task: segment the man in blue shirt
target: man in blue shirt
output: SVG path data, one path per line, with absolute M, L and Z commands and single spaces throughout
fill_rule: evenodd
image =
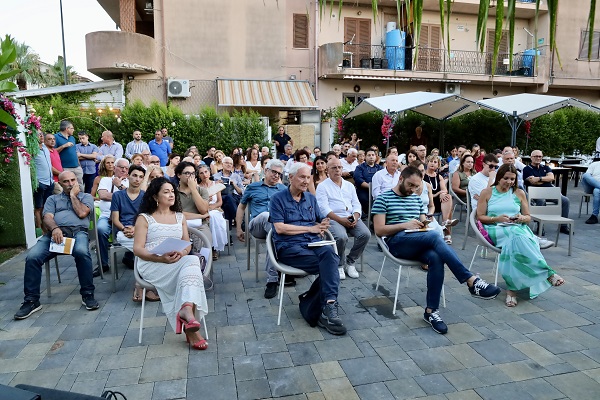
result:
M 369 196 L 369 186 L 375 173 L 383 168 L 382 166 L 376 163 L 376 159 L 377 155 L 374 149 L 368 149 L 365 154 L 365 162 L 357 166 L 353 175 L 359 201 L 362 207 L 362 214 L 363 218 L 366 218 L 368 214 Z
M 381 237 L 386 237 L 386 242 L 390 252 L 394 257 L 411 260 L 418 260 L 423 264 L 428 264 L 426 306 L 423 319 L 432 326 L 433 330 L 441 334 L 447 333 L 448 328 L 441 318 L 438 310 L 444 278 L 444 269 L 446 265 L 461 284 L 466 282 L 472 296 L 485 299 L 494 299 L 500 292 L 500 288 L 487 283 L 474 275 L 463 265 L 452 248 L 446 244 L 438 232 L 434 230 L 421 232 L 416 231 L 425 227 L 424 221 L 427 211 L 419 196 L 412 196 L 420 189 L 422 182 L 422 174 L 416 167 L 408 166 L 401 172 L 398 184 L 391 190 L 385 192 L 378 196 L 373 205 L 372 211 L 375 233 Z
M 270 206 L 270 219 L 273 224 L 274 233 L 273 237 L 278 259 L 283 263 L 305 271 L 310 274 L 320 274 L 322 312 L 317 323 L 333 335 L 342 335 L 346 333 L 346 328 L 338 314 L 338 295 L 340 278 L 338 270 L 339 258 L 333 246 L 329 245 L 313 247 L 307 247 L 309 243 L 321 241 L 324 233 L 329 227 L 329 219 L 321 217 L 318 205 L 315 197 L 307 191 L 312 169 L 307 165 L 299 162 L 293 164 L 289 171 L 290 183 L 289 190 L 280 191 L 272 196 Z
M 246 238 L 242 229 L 242 222 L 244 218 L 244 214 L 247 206 L 249 207 L 249 223 L 246 229 L 252 236 L 264 240 L 271 229 L 271 224 L 269 220 L 269 211 L 270 199 L 277 192 L 288 189 L 283 184 L 279 183 L 282 175 L 284 167 L 282 161 L 270 159 L 265 166 L 265 177 L 263 181 L 259 182 L 255 182 L 246 187 L 240 203 L 237 208 L 236 219 L 236 229 L 238 239 L 243 242 Z M 279 278 L 277 272 L 270 262 L 269 258 L 267 257 L 266 269 L 267 273 L 267 283 L 264 296 L 266 298 L 273 298 L 277 293 L 277 289 Z M 295 281 L 291 276 L 290 283 Z
M 55 136 L 56 143 L 55 150 L 59 153 L 63 170 L 64 171 L 70 171 L 75 174 L 80 188 L 83 187 L 83 171 L 80 165 L 78 155 L 77 157 L 76 141 L 73 136 L 74 130 L 73 124 L 67 120 L 61 120 L 59 131 Z
M 103 143 L 99 149 L 99 153 L 97 157 L 97 161 L 100 162 L 106 155 L 111 155 L 117 160 L 120 158 L 122 158 L 124 153 L 122 145 L 114 140 L 113 134 L 110 130 L 102 132 L 101 139 Z
M 34 208 L 36 227 L 44 229 L 42 222 L 42 209 L 47 199 L 53 194 L 54 186 L 52 167 L 49 150 L 43 143 L 44 135 L 41 131 L 38 134 L 38 140 L 40 147 L 40 151 L 34 160 L 35 162 L 38 187 L 34 194 Z
M 83 180 L 85 193 L 90 193 L 93 186 L 93 182 L 96 175 L 96 165 L 95 160 L 98 154 L 99 149 L 96 145 L 89 143 L 89 137 L 88 133 L 84 131 L 79 131 L 78 136 L 80 142 L 76 146 L 77 155 L 83 171 Z
M 171 152 L 171 148 L 168 142 L 163 139 L 163 135 L 160 129 L 155 132 L 155 139 L 150 141 L 148 145 L 152 154 L 158 156 L 160 160 L 160 166 L 162 167 L 167 165 L 168 160 L 168 156 Z

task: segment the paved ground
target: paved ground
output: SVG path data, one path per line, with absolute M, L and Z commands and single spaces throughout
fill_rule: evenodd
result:
M 366 251 L 364 270 L 359 280 L 346 279 L 341 285 L 340 300 L 349 334 L 338 338 L 318 328 L 310 328 L 299 315 L 297 295 L 310 287 L 308 279 L 299 280 L 297 288 L 286 289 L 281 327 L 276 325 L 277 301 L 263 299 L 264 282 L 255 283 L 253 270 L 246 271 L 245 249 L 239 242 L 215 264 L 215 290 L 208 293 L 210 312 L 207 318 L 210 348 L 204 352 L 189 350 L 182 337 L 171 332 L 158 304 L 147 304 L 143 344 L 136 343 L 141 306 L 131 301 L 133 277 L 128 269 L 113 295 L 110 282 L 97 279 L 96 297 L 102 308 L 90 313 L 81 307 L 74 262 L 61 257 L 61 285 L 52 271 L 52 299 L 42 293 L 43 310 L 23 322 L 11 319 L 21 302 L 24 254 L 0 267 L 0 309 L 0 383 L 12 385 L 23 383 L 99 395 L 106 388 L 122 391 L 130 399 L 176 399 L 181 398 L 240 399 L 277 398 L 310 399 L 394 399 L 417 398 L 446 399 L 593 399 L 600 394 L 600 331 L 595 323 L 600 314 L 600 259 L 598 225 L 584 225 L 585 216 L 577 220 L 581 189 L 568 188 L 576 225 L 573 256 L 567 257 L 567 236 L 561 235 L 559 247 L 543 251 L 547 259 L 568 282 L 530 301 L 522 294 L 518 307 L 509 309 L 503 305 L 504 295 L 492 301 L 473 300 L 466 289 L 447 273 L 446 287 L 447 307 L 440 312 L 449 326 L 448 335 L 438 335 L 421 319 L 425 297 L 425 273 L 413 269 L 407 288 L 403 272 L 397 316 L 391 314 L 397 268 L 387 263 L 378 292 L 374 286 L 383 257 L 372 238 Z M 458 226 L 454 233 L 454 247 L 465 264 L 471 261 L 476 241 L 471 238 L 465 251 L 459 250 L 464 229 Z M 492 282 L 492 260 L 477 257 L 473 271 Z M 554 231 L 547 228 L 547 237 Z

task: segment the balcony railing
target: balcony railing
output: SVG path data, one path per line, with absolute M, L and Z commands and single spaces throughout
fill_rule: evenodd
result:
M 413 47 L 398 47 L 375 45 L 344 44 L 342 67 L 347 68 L 361 68 L 407 70 L 430 72 L 455 73 L 478 75 L 492 75 L 493 56 L 492 52 L 485 52 L 458 50 L 452 50 L 449 55 L 447 50 L 423 47 L 419 48 L 416 63 L 413 62 L 413 58 L 417 53 Z M 508 66 L 509 53 L 499 53 L 496 61 L 495 75 L 517 75 L 529 77 L 537 76 L 534 49 L 513 55 L 512 69 Z

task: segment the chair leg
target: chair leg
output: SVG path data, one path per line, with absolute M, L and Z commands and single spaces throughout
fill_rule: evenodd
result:
M 256 282 L 259 282 L 258 274 L 259 266 L 259 262 L 258 264 L 259 258 L 259 254 L 260 246 L 259 242 L 255 241 L 255 278 Z
M 412 267 L 408 266 L 407 268 L 408 272 L 407 271 L 406 287 L 410 286 L 409 285 L 410 275 L 411 269 L 412 271 Z
M 364 267 L 364 259 L 363 261 L 364 255 L 364 251 L 361 255 L 360 262 L 360 271 L 362 274 Z
M 142 303 L 141 310 L 140 323 L 139 334 L 138 343 L 141 344 L 142 342 L 142 337 L 143 325 L 145 306 L 146 292 L 146 288 L 143 288 Z
M 111 252 L 110 257 L 112 261 L 112 270 L 113 268 L 112 275 L 112 292 L 115 293 L 116 291 L 116 280 L 118 279 L 118 275 L 116 267 L 117 261 L 117 255 L 115 250 L 111 248 Z
M 442 299 L 443 307 L 446 308 L 446 301 L 445 292 L 445 288 L 444 286 L 446 285 L 442 285 L 442 290 L 441 295 L 442 293 Z
M 49 261 L 46 261 L 45 263 L 46 283 L 47 297 L 51 297 L 51 293 L 50 274 L 50 268 Z
M 377 292 L 379 284 L 383 269 L 386 260 L 386 256 L 384 256 L 382 264 L 378 278 L 376 285 L 375 291 L 376 290 Z
M 475 251 L 474 251 L 472 259 L 468 269 L 470 270 L 468 271 L 470 271 L 474 262 L 474 260 L 476 256 L 478 250 L 480 246 L 481 245 L 477 245 Z
M 573 224 L 569 224 L 569 237 L 568 252 L 568 256 L 571 256 L 572 248 L 572 238 L 574 233 L 573 231 L 574 227 Z
M 280 324 L 282 308 L 283 297 L 284 285 L 282 282 L 285 282 L 285 273 L 283 273 L 282 272 L 280 281 L 279 298 L 279 303 L 278 320 L 277 325 L 279 326 Z
M 202 319 L 202 323 L 204 327 L 205 334 L 204 338 L 207 340 L 209 339 L 208 336 L 207 328 L 206 323 L 205 316 L 203 316 Z
M 57 271 L 58 282 L 61 283 L 62 283 L 61 280 L 60 273 L 58 265 L 58 257 L 56 257 L 54 258 L 56 273 Z
M 247 262 L 247 269 L 249 272 L 250 268 L 250 254 L 251 242 L 252 240 L 250 236 L 249 232 L 246 232 L 245 241 L 246 239 L 246 244 Z
M 395 294 L 393 310 L 393 315 L 397 314 L 396 313 L 397 305 L 397 301 L 399 289 L 400 279 L 401 275 L 402 265 L 399 265 L 399 269 L 397 279 Z
M 499 254 L 497 254 L 495 258 L 495 278 L 494 285 L 497 286 L 498 282 L 498 278 L 499 270 L 498 266 L 499 258 Z
M 584 196 L 582 196 L 580 202 L 579 213 L 578 218 L 581 218 L 582 205 L 583 205 Z
M 469 223 L 468 213 L 466 213 L 465 232 L 465 236 L 463 241 L 462 250 L 464 250 L 466 246 L 469 231 L 470 221 Z

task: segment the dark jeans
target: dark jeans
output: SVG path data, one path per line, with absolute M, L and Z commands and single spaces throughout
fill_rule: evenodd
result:
M 33 302 L 39 300 L 42 270 L 43 264 L 57 254 L 49 251 L 50 239 L 50 235 L 44 235 L 38 241 L 34 247 L 30 249 L 26 259 L 24 278 L 24 300 Z M 80 293 L 82 296 L 93 295 L 95 288 L 93 281 L 92 262 L 89 248 L 88 233 L 85 231 L 79 231 L 75 236 L 75 243 L 72 254 L 75 260 L 80 286 Z
M 227 195 L 222 195 L 222 207 L 225 219 L 231 222 L 235 220 L 238 205 L 240 201 L 239 197 L 229 194 Z
M 427 307 L 435 310 L 439 308 L 441 292 L 444 280 L 444 264 L 446 264 L 457 279 L 461 284 L 465 282 L 473 275 L 461 262 L 452 248 L 446 244 L 437 231 L 408 233 L 401 231 L 388 239 L 387 243 L 391 254 L 399 258 L 411 260 L 416 260 L 428 265 L 427 282 Z
M 93 182 L 96 176 L 96 174 L 84 174 L 83 176 L 84 190 L 85 193 L 90 193 L 91 195 L 91 190 L 93 186 Z
M 54 189 L 54 182 L 50 185 L 46 185 L 38 182 L 38 189 L 34 193 L 34 206 L 37 210 L 43 208 L 46 201 L 53 193 Z
M 332 246 L 326 246 L 309 248 L 304 245 L 297 245 L 281 249 L 278 253 L 278 259 L 283 263 L 302 270 L 310 274 L 319 274 L 321 279 L 321 298 L 324 304 L 329 300 L 337 300 L 340 280 L 338 271 L 339 257 L 335 252 Z
M 357 187 L 357 196 L 360 203 L 362 207 L 362 214 L 365 218 L 368 214 L 369 210 L 369 192 L 368 190 L 358 189 Z

